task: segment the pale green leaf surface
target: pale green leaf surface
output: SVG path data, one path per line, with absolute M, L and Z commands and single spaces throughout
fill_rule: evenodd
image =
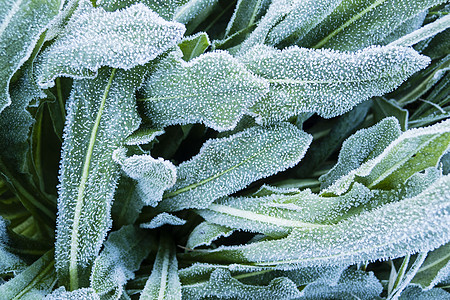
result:
M 54 268 L 53 251 L 49 251 L 18 275 L 8 281 L 0 286 L 0 299 L 23 299 L 25 300 L 40 299 L 51 291 L 57 280 L 56 273 Z
M 218 0 L 190 0 L 185 4 L 181 7 L 177 8 L 173 16 L 173 20 L 184 24 L 188 24 L 194 20 L 197 24 L 198 23 L 205 19 L 211 10 L 218 2 Z
M 7 246 L 9 242 L 9 237 L 6 228 L 7 224 L 3 217 L 0 217 L 0 275 L 6 274 L 11 272 L 15 274 L 21 271 L 26 267 L 26 263 L 16 255 L 7 250 Z
M 188 208 L 205 208 L 215 200 L 244 188 L 254 181 L 269 176 L 293 166 L 299 162 L 304 155 L 312 139 L 308 134 L 287 123 L 282 123 L 269 127 L 254 127 L 225 138 L 208 140 L 202 147 L 199 154 L 177 167 L 177 183 L 165 193 L 164 198 L 160 205 L 160 210 L 173 211 Z
M 446 244 L 433 251 L 428 253 L 427 257 L 425 261 L 411 282 L 420 285 L 424 289 L 428 290 L 432 288 L 448 277 L 450 276 L 450 244 Z
M 269 0 L 238 0 L 233 14 L 229 22 L 225 31 L 225 37 L 227 37 L 246 29 L 259 21 L 259 20 L 266 11 L 271 1 Z
M 444 176 L 429 186 L 425 191 L 414 197 L 387 204 L 380 208 L 363 213 L 342 221 L 335 225 L 313 228 L 294 230 L 287 238 L 269 241 L 264 241 L 242 246 L 223 246 L 213 250 L 195 251 L 182 255 L 182 259 L 192 259 L 202 262 L 217 263 L 238 263 L 259 266 L 270 266 L 287 269 L 317 265 L 347 265 L 362 262 L 401 257 L 407 254 L 432 250 L 450 241 L 450 216 L 449 212 L 450 194 L 447 192 L 450 186 L 450 176 Z
M 407 20 L 421 13 L 427 9 L 446 1 L 444 0 L 430 0 L 418 1 L 396 0 L 343 0 L 338 7 L 317 26 L 306 35 L 298 44 L 305 47 L 316 48 L 331 48 L 337 50 L 343 50 L 354 51 L 372 45 L 381 43 L 387 36 L 393 32 Z
M 287 235 L 295 228 L 319 228 L 326 224 L 332 224 L 337 222 L 354 214 L 353 209 L 363 206 L 373 198 L 373 193 L 367 188 L 360 184 L 355 184 L 351 191 L 339 197 L 321 197 L 313 193 L 308 189 L 304 190 L 293 195 L 274 195 L 253 198 L 245 197 L 234 198 L 230 197 L 224 198 L 217 200 L 206 209 L 195 211 L 199 214 L 208 222 L 225 226 L 230 228 L 262 233 L 272 237 L 282 237 Z
M 68 285 L 70 276 L 70 290 L 88 286 L 89 270 L 95 258 L 99 252 L 107 231 L 111 225 L 110 215 L 111 205 L 114 193 L 120 174 L 119 166 L 113 160 L 113 151 L 122 145 L 126 137 L 138 128 L 140 120 L 135 108 L 135 91 L 142 81 L 144 70 L 141 66 L 127 72 L 108 68 L 102 69 L 94 80 L 88 79 L 75 81 L 71 96 L 67 105 L 67 119 L 65 128 L 61 162 L 56 239 L 56 266 L 61 282 Z
M 142 92 L 144 99 L 139 99 L 144 103 L 146 114 L 156 126 L 165 126 L 178 124 L 202 123 L 207 126 L 219 131 L 229 130 L 235 127 L 239 120 L 249 107 L 266 94 L 268 87 L 268 83 L 250 72 L 238 61 L 226 52 L 222 51 L 217 51 L 204 54 L 188 62 L 176 57 L 178 54 L 169 55 L 166 59 L 162 59 L 155 67 L 154 71 L 146 82 Z
M 401 108 L 395 100 L 388 100 L 382 97 L 374 97 L 373 101 L 374 119 L 378 122 L 387 117 L 395 117 L 399 121 L 402 131 L 406 131 L 408 128 L 409 112 L 407 109 Z
M 107 11 L 113 11 L 125 8 L 137 3 L 142 3 L 149 8 L 155 12 L 161 17 L 168 21 L 172 20 L 175 11 L 188 2 L 188 0 L 124 0 L 97 0 L 97 5 L 103 8 Z
M 196 34 L 185 38 L 178 44 L 178 45 L 183 54 L 183 58 L 185 61 L 189 61 L 196 57 L 197 57 L 204 53 L 211 43 L 208 36 L 205 32 L 200 32 Z
M 181 286 L 178 275 L 178 266 L 175 248 L 171 241 L 165 237 L 161 237 L 158 251 L 151 274 L 147 281 L 139 299 L 144 300 L 172 300 L 181 299 Z
M 380 295 L 383 289 L 382 285 L 372 272 L 367 273 L 359 270 L 346 269 L 342 274 L 337 283 L 331 285 L 326 282 L 319 281 L 308 285 L 301 291 L 302 296 L 296 299 L 300 300 L 301 299 L 321 300 L 336 299 L 361 299 L 370 300 L 377 299 Z
M 137 4 L 123 10 L 112 12 L 107 12 L 101 8 L 93 8 L 91 3 L 86 0 L 82 0 L 73 14 L 53 43 L 38 56 L 35 65 L 35 71 L 38 84 L 42 87 L 50 87 L 54 85 L 53 81 L 56 77 L 65 76 L 76 78 L 94 77 L 100 67 L 107 66 L 129 70 L 138 65 L 142 65 L 154 59 L 160 54 L 177 44 L 186 30 L 182 24 L 166 21 L 142 4 Z
M 142 261 L 147 257 L 155 241 L 142 231 L 130 225 L 123 227 L 119 230 L 111 233 L 104 245 L 104 248 L 100 254 L 95 260 L 90 279 L 92 289 L 103 299 L 107 294 L 109 299 L 119 299 L 124 292 L 124 286 L 129 280 L 134 278 L 134 272 L 138 270 Z
M 381 96 L 397 87 L 412 74 L 427 66 L 430 60 L 409 48 L 388 46 L 382 47 L 370 47 L 353 53 L 328 50 L 320 50 L 291 47 L 281 51 L 267 46 L 256 46 L 244 54 L 240 59 L 251 71 L 270 82 L 269 92 L 263 99 L 258 101 L 250 110 L 256 116 L 259 123 L 265 123 L 283 120 L 301 113 L 308 112 L 316 113 L 323 117 L 330 118 L 340 115 L 348 111 L 358 104 L 374 96 Z
M 155 140 L 156 137 L 161 135 L 165 133 L 163 129 L 159 129 L 151 128 L 143 127 L 145 128 L 140 128 L 136 131 L 126 138 L 125 143 L 127 145 L 138 145 L 147 144 Z
M 321 189 L 325 188 L 331 185 L 337 180 L 343 176 L 347 175 L 351 171 L 360 167 L 363 163 L 368 161 L 381 154 L 389 144 L 401 135 L 401 129 L 397 118 L 390 118 L 386 118 L 370 128 L 362 129 L 358 131 L 347 139 L 343 144 L 339 154 L 338 160 L 336 164 L 330 171 L 319 178 L 321 182 Z
M 116 224 L 118 229 L 119 228 L 124 225 L 133 224 L 136 222 L 141 211 L 145 204 L 137 193 L 136 188 L 137 182 L 134 180 L 123 174 L 120 178 L 117 188 L 115 192 L 113 204 L 111 211 L 112 218 L 115 226 Z
M 12 103 L 9 93 L 10 82 L 13 75 L 30 56 L 41 35 L 45 30 L 49 23 L 57 14 L 63 2 L 59 0 L 2 0 L 0 3 L 0 64 L 2 67 L 0 70 L 0 112 Z
M 101 299 L 99 295 L 95 293 L 95 291 L 91 288 L 84 288 L 78 289 L 74 291 L 66 291 L 65 287 L 60 287 L 44 298 L 44 300 L 77 300 L 81 299 L 86 300 L 99 300 Z
M 120 164 L 124 173 L 131 178 L 137 181 L 136 191 L 144 203 L 149 206 L 156 206 L 162 199 L 164 191 L 168 189 L 174 185 L 176 181 L 176 167 L 170 162 L 161 158 L 155 159 L 149 155 L 134 155 L 130 157 L 126 157 L 126 148 L 120 148 L 114 151 L 113 157 L 116 162 Z
M 401 300 L 449 300 L 450 298 L 450 293 L 449 293 L 442 289 L 436 288 L 429 290 L 423 291 L 419 286 L 411 285 L 405 289 L 402 293 L 398 299 Z
M 157 215 L 149 222 L 140 224 L 140 227 L 143 228 L 150 229 L 154 229 L 160 227 L 164 225 L 171 225 L 178 226 L 183 225 L 187 222 L 186 221 L 174 215 L 164 212 Z
M 434 125 L 423 128 L 411 129 L 405 132 L 392 142 L 377 156 L 365 162 L 359 167 L 351 171 L 346 175 L 341 177 L 323 191 L 322 194 L 334 194 L 339 195 L 347 191 L 352 182 L 356 181 L 362 183 L 370 188 L 378 188 L 387 189 L 394 188 L 398 185 L 403 183 L 414 173 L 422 171 L 431 166 L 437 166 L 440 159 L 450 146 L 450 119 Z
M 213 297 L 229 299 L 291 299 L 299 296 L 300 294 L 295 284 L 288 277 L 281 277 L 273 279 L 267 286 L 253 285 L 243 284 L 231 276 L 230 271 L 223 269 L 217 269 L 211 273 L 209 281 L 186 285 L 182 285 L 183 299 L 209 299 Z
M 186 247 L 190 249 L 193 249 L 200 246 L 210 246 L 213 242 L 219 238 L 223 237 L 227 237 L 231 235 L 235 230 L 228 227 L 223 226 L 210 223 L 206 222 L 202 222 L 193 229 L 189 237 L 187 242 Z
M 406 35 L 410 34 L 412 32 L 421 28 L 427 15 L 428 11 L 428 9 L 417 15 L 405 21 L 392 32 L 383 40 L 382 44 L 388 44 L 401 38 Z M 400 46 L 408 46 L 406 45 L 397 45 Z

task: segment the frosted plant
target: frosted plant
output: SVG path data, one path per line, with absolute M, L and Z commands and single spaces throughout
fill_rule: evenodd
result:
M 78 299 L 107 300 L 136 299 L 450 299 L 450 148 L 449 53 L 450 7 L 446 0 L 95 0 L 0 0 L 0 299 Z

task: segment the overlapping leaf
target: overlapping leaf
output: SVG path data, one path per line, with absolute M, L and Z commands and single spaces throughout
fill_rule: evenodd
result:
M 450 241 L 450 216 L 449 212 L 450 196 L 447 192 L 450 186 L 450 176 L 444 176 L 432 184 L 424 191 L 414 197 L 404 199 L 400 201 L 387 204 L 378 209 L 365 212 L 343 221 L 335 225 L 295 230 L 287 237 L 283 239 L 259 242 L 242 246 L 225 246 L 212 250 L 195 251 L 183 255 L 184 258 L 207 262 L 235 263 L 248 264 L 259 266 L 275 266 L 279 268 L 293 268 L 316 265 L 347 265 L 365 261 L 400 257 L 410 253 L 431 250 Z
M 162 210 L 174 211 L 189 208 L 205 208 L 216 199 L 242 189 L 254 181 L 269 176 L 293 166 L 299 162 L 304 155 L 311 141 L 311 136 L 287 123 L 281 123 L 270 127 L 254 127 L 229 137 L 207 141 L 203 146 L 198 155 L 178 166 L 177 171 L 178 176 L 177 183 L 164 194 L 164 198 L 159 207 Z
M 256 46 L 246 53 L 240 59 L 251 71 L 269 81 L 270 85 L 268 94 L 249 110 L 257 116 L 258 123 L 265 123 L 283 120 L 303 112 L 312 112 L 328 118 L 340 115 L 373 96 L 382 95 L 398 86 L 411 75 L 429 64 L 429 59 L 409 48 L 397 47 L 370 47 L 354 53 L 340 52 L 329 50 L 317 50 L 292 47 L 282 51 L 266 46 Z
M 186 247 L 190 249 L 194 249 L 195 247 L 204 246 L 209 246 L 215 240 L 221 237 L 227 237 L 231 235 L 235 230 L 227 227 L 206 222 L 202 222 L 192 230 L 192 231 L 187 242 Z
M 109 66 L 115 68 L 130 69 L 136 66 L 145 64 L 173 46 L 180 40 L 185 30 L 184 25 L 174 22 L 167 22 L 143 4 L 137 4 L 116 12 L 107 12 L 101 8 L 93 8 L 90 1 L 80 1 L 77 8 L 52 44 L 48 47 L 38 56 L 35 67 L 35 71 L 38 84 L 43 87 L 49 87 L 54 85 L 53 80 L 60 76 L 67 76 L 76 78 L 93 77 L 101 66 Z
M 111 225 L 110 212 L 113 196 L 120 173 L 119 167 L 113 160 L 113 151 L 123 145 L 125 138 L 139 127 L 140 119 L 136 113 L 134 92 L 141 83 L 144 71 L 140 66 L 129 72 L 106 68 L 101 70 L 98 76 L 93 80 L 87 79 L 76 81 L 69 101 L 62 156 L 58 206 L 56 250 L 56 265 L 61 281 L 68 286 L 70 280 L 70 290 L 88 285 L 89 270 L 100 249 L 108 229 Z
M 6 107 L 11 104 L 11 99 L 9 93 L 10 82 L 14 74 L 31 55 L 36 44 L 49 23 L 57 14 L 61 7 L 63 1 L 57 0 L 46 1 L 40 0 L 13 1 L 3 0 L 0 3 L 0 63 L 2 66 L 0 73 L 0 113 Z
M 239 120 L 249 107 L 264 96 L 267 91 L 268 83 L 252 74 L 240 63 L 226 52 L 220 51 L 205 54 L 187 63 L 178 57 L 176 52 L 161 60 L 152 74 L 145 84 L 142 92 L 145 99 L 140 99 L 144 104 L 146 113 L 156 126 L 165 126 L 177 124 L 202 123 L 207 126 L 220 131 L 229 130 L 235 127 Z

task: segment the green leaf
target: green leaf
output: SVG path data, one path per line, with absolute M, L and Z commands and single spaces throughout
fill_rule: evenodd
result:
M 53 80 L 57 77 L 63 76 L 77 78 L 94 77 L 101 66 L 108 66 L 128 70 L 138 65 L 142 65 L 154 59 L 160 54 L 177 44 L 186 29 L 182 24 L 166 21 L 142 4 L 137 4 L 125 9 L 115 12 L 107 12 L 101 8 L 93 8 L 90 1 L 82 0 L 73 14 L 52 44 L 43 51 L 37 58 L 35 66 L 35 71 L 38 84 L 42 87 L 50 87 L 54 85 Z
M 213 8 L 218 2 L 218 0 L 191 0 L 176 10 L 173 16 L 173 20 L 185 24 L 190 25 L 193 29 L 206 18 L 209 14 Z
M 155 140 L 157 136 L 164 134 L 164 130 L 160 129 L 156 129 L 147 127 L 142 127 L 144 128 L 140 128 L 136 131 L 126 138 L 125 143 L 127 145 L 140 145 L 149 143 Z
M 134 155 L 130 157 L 126 157 L 126 148 L 120 148 L 114 151 L 113 157 L 116 162 L 120 164 L 124 173 L 131 178 L 137 181 L 136 191 L 143 202 L 148 206 L 156 206 L 162 199 L 164 191 L 168 189 L 174 185 L 176 181 L 176 169 L 174 165 L 168 161 L 161 158 L 155 159 L 149 155 Z
M 425 261 L 414 277 L 412 283 L 420 285 L 423 288 L 427 290 L 431 289 L 445 279 L 449 277 L 450 273 L 450 244 L 448 243 L 444 245 L 433 251 L 428 253 L 428 255 Z
M 201 55 L 187 63 L 178 57 L 178 53 L 174 52 L 157 64 L 154 71 L 146 83 L 142 92 L 145 99 L 138 99 L 144 103 L 146 114 L 156 126 L 161 127 L 177 124 L 203 123 L 207 126 L 219 131 L 229 130 L 235 127 L 239 120 L 249 107 L 266 94 L 268 86 L 267 82 L 250 73 L 245 67 L 229 54 L 223 51 L 218 51 Z M 172 80 L 167 80 L 168 76 Z
M 450 299 L 450 293 L 446 292 L 445 290 L 436 288 L 429 290 L 423 291 L 419 286 L 411 285 L 400 295 L 401 296 L 397 299 L 402 300 L 439 300 Z
M 309 299 L 314 300 L 343 299 L 362 299 L 370 300 L 379 298 L 383 288 L 381 284 L 372 271 L 367 273 L 359 270 L 348 269 L 344 271 L 336 284 L 330 284 L 320 281 L 308 285 L 301 291 L 302 297 L 296 299 L 303 300 Z
M 449 28 L 450 28 L 450 15 L 445 16 L 435 21 L 402 37 L 390 43 L 390 45 L 401 46 L 412 46 L 416 44 L 421 41 L 431 37 Z
M 266 11 L 270 3 L 270 0 L 238 0 L 233 14 L 227 26 L 225 33 L 225 37 L 231 36 L 256 24 L 262 16 Z
M 445 176 L 432 184 L 424 191 L 417 196 L 384 205 L 382 208 L 364 212 L 334 225 L 294 230 L 288 237 L 282 239 L 263 241 L 241 246 L 223 246 L 213 250 L 196 250 L 182 255 L 182 259 L 193 260 L 201 262 L 229 264 L 246 264 L 255 266 L 284 268 L 289 269 L 308 266 L 323 265 L 346 265 L 375 260 L 401 257 L 407 254 L 434 249 L 450 241 L 448 214 L 450 202 L 450 196 L 447 192 L 450 186 L 450 176 Z
M 373 107 L 375 120 L 378 122 L 387 117 L 395 117 L 399 121 L 402 131 L 406 131 L 408 128 L 409 111 L 405 109 L 400 107 L 395 100 L 388 100 L 382 97 L 377 97 L 373 98 Z
M 299 192 L 292 195 L 282 195 L 278 194 L 254 198 L 246 197 L 234 198 L 230 197 L 217 200 L 206 209 L 195 211 L 199 214 L 208 222 L 225 226 L 230 228 L 262 233 L 272 237 L 282 237 L 288 235 L 294 228 L 320 228 L 327 224 L 331 224 L 336 223 L 360 211 L 359 207 L 370 206 L 370 201 L 374 196 L 369 189 L 360 184 L 355 184 L 351 191 L 340 197 L 321 197 L 313 193 L 308 189 Z
M 293 166 L 299 162 L 304 155 L 311 141 L 312 137 L 289 123 L 281 123 L 270 127 L 254 127 L 225 138 L 208 140 L 201 149 L 199 154 L 178 166 L 177 171 L 178 176 L 177 183 L 165 193 L 164 198 L 159 207 L 160 210 L 173 211 L 189 208 L 205 208 L 216 199 L 244 188 L 254 181 L 269 176 Z
M 87 286 L 91 266 L 99 251 L 108 230 L 111 225 L 110 215 L 111 203 L 120 173 L 119 167 L 113 160 L 113 151 L 123 145 L 125 138 L 139 127 L 140 120 L 135 108 L 135 91 L 142 82 L 145 71 L 141 66 L 127 72 L 108 68 L 101 69 L 97 77 L 93 79 L 76 80 L 68 104 L 67 122 L 65 129 L 61 164 L 58 209 L 56 249 L 56 266 L 61 282 L 72 290 Z
M 428 10 L 426 10 L 422 12 L 405 21 L 400 25 L 385 38 L 381 44 L 385 45 L 397 40 L 402 37 L 409 34 L 414 31 L 420 29 L 424 23 L 426 17 L 428 13 Z
M 365 185 L 370 188 L 387 189 L 391 189 L 404 182 L 415 173 L 422 171 L 429 167 L 436 166 L 444 153 L 446 153 L 450 146 L 450 119 L 426 128 L 411 129 L 403 133 L 396 139 L 389 144 L 382 152 L 374 153 L 379 155 L 371 155 L 367 161 L 338 179 L 330 186 L 322 191 L 322 195 L 327 195 L 334 194 L 339 195 L 347 191 L 352 182 L 356 181 Z
M 9 238 L 6 227 L 8 223 L 0 216 L 0 276 L 11 272 L 12 273 L 16 274 L 24 269 L 26 266 L 25 262 L 16 255 L 10 252 L 8 248 Z
M 128 280 L 134 278 L 134 272 L 138 270 L 142 262 L 149 254 L 155 241 L 142 231 L 130 225 L 123 227 L 119 230 L 111 233 L 104 245 L 104 248 L 100 254 L 95 260 L 90 279 L 92 289 L 102 298 L 115 299 L 119 299 L 124 292 L 124 286 Z
M 97 0 L 97 5 L 103 8 L 107 11 L 113 11 L 125 8 L 137 3 L 142 3 L 153 11 L 157 13 L 162 18 L 169 21 L 172 20 L 174 13 L 182 6 L 188 2 L 188 0 L 167 0 L 163 1 L 155 0 Z
M 398 119 L 392 118 L 386 118 L 375 125 L 365 129 L 361 129 L 344 141 L 336 165 L 327 173 L 321 176 L 319 179 L 322 189 L 327 188 L 340 178 L 346 175 L 353 170 L 358 168 L 364 163 L 378 156 L 397 138 L 401 135 L 401 131 Z
M 352 51 L 366 47 L 370 45 L 379 44 L 390 34 L 394 31 L 407 20 L 421 13 L 429 8 L 444 2 L 445 0 L 408 1 L 403 0 L 343 0 L 340 5 L 315 28 L 308 33 L 298 44 L 305 47 L 318 48 L 330 48 L 338 50 L 347 50 Z
M 40 36 L 46 29 L 51 20 L 56 16 L 61 7 L 63 1 L 57 0 L 51 0 L 47 1 L 39 0 L 12 1 L 4 0 L 0 0 L 0 54 L 1 52 L 0 64 L 2 67 L 0 73 L 0 112 L 12 103 L 9 93 L 10 83 L 13 76 L 21 66 L 31 55 L 35 46 L 38 42 Z
M 288 277 L 281 277 L 273 279 L 268 286 L 250 285 L 241 283 L 236 279 L 232 277 L 230 271 L 223 269 L 217 269 L 212 272 L 208 281 L 182 286 L 183 299 L 201 299 L 220 298 L 233 299 L 237 298 L 242 299 L 289 299 L 298 297 L 300 294 L 295 284 Z
M 56 273 L 54 268 L 53 251 L 49 251 L 21 273 L 0 286 L 0 294 L 3 299 L 42 299 L 45 295 L 51 291 L 56 282 Z
M 125 225 L 134 224 L 138 218 L 141 211 L 145 204 L 137 193 L 136 188 L 137 182 L 125 175 L 122 175 L 119 180 L 118 186 L 115 193 L 114 198 L 113 205 L 111 211 L 113 222 L 114 227 L 119 228 Z
M 141 294 L 140 299 L 145 300 L 181 299 L 181 286 L 178 275 L 178 266 L 175 248 L 171 241 L 166 237 L 161 236 L 160 244 L 150 277 L 149 277 Z
M 84 288 L 78 289 L 74 291 L 66 291 L 65 287 L 60 287 L 44 298 L 44 300 L 76 300 L 80 299 L 87 300 L 101 300 L 100 296 L 96 294 L 94 290 L 91 288 Z
M 140 228 L 154 229 L 162 226 L 167 224 L 177 226 L 183 225 L 187 222 L 185 220 L 181 219 L 176 216 L 164 212 L 157 215 L 149 222 L 140 224 Z
M 352 53 L 329 50 L 319 50 L 291 47 L 281 51 L 267 46 L 256 46 L 244 54 L 240 59 L 251 71 L 269 81 L 270 85 L 268 94 L 263 99 L 258 101 L 250 110 L 256 116 L 259 123 L 280 121 L 304 112 L 312 112 L 326 118 L 338 116 L 348 111 L 358 104 L 374 96 L 379 96 L 392 90 L 397 87 L 412 74 L 428 65 L 429 59 L 409 48 L 388 46 L 384 47 L 371 47 Z
M 202 222 L 192 230 L 187 242 L 186 247 L 190 249 L 193 249 L 200 246 L 209 246 L 213 242 L 219 238 L 223 237 L 227 237 L 231 235 L 235 230 L 227 227 L 206 222 Z
M 185 38 L 178 45 L 183 54 L 183 59 L 187 62 L 199 56 L 205 52 L 205 50 L 211 45 L 209 38 L 207 34 L 203 32 L 200 32 L 196 34 Z

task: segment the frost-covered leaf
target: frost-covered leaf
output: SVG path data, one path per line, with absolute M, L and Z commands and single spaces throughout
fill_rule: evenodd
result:
M 395 117 L 399 121 L 402 131 L 406 131 L 408 128 L 409 110 L 402 108 L 397 104 L 395 100 L 388 100 L 382 97 L 373 97 L 373 101 L 374 119 L 378 122 L 387 117 Z
M 427 290 L 432 288 L 436 285 L 450 276 L 450 244 L 446 244 L 435 250 L 431 252 L 429 252 L 425 261 L 413 279 L 411 283 L 418 284 L 423 288 Z
M 421 28 L 428 13 L 428 10 L 425 10 L 417 15 L 405 21 L 393 31 L 385 38 L 381 44 L 385 45 L 390 43 L 420 28 Z
M 156 137 L 161 135 L 164 134 L 164 130 L 144 127 L 145 128 L 140 128 L 136 131 L 126 138 L 125 143 L 127 145 L 140 145 L 149 143 L 155 140 Z
M 388 46 L 384 47 L 371 47 L 352 53 L 329 50 L 320 50 L 291 47 L 281 51 L 267 46 L 256 46 L 244 54 L 240 59 L 251 71 L 269 81 L 270 87 L 267 95 L 250 109 L 252 113 L 256 115 L 259 123 L 279 121 L 304 112 L 312 112 L 328 118 L 340 115 L 373 96 L 379 96 L 391 91 L 398 86 L 411 75 L 429 64 L 429 59 L 409 48 Z
M 245 67 L 229 54 L 223 51 L 218 51 L 202 55 L 188 62 L 176 57 L 179 53 L 174 53 L 163 59 L 157 64 L 154 71 L 146 83 L 142 92 L 145 99 L 138 99 L 144 103 L 146 114 L 156 126 L 165 126 L 178 124 L 202 123 L 207 126 L 219 131 L 229 130 L 235 127 L 239 120 L 249 107 L 266 94 L 268 87 L 268 83 L 249 72 Z
M 200 246 L 208 246 L 217 239 L 221 237 L 227 237 L 231 235 L 235 230 L 228 227 L 223 226 L 210 223 L 206 222 L 202 222 L 192 230 L 187 242 L 186 247 L 190 249 L 193 249 Z
M 140 120 L 135 108 L 135 91 L 143 80 L 144 70 L 141 66 L 127 72 L 119 70 L 106 68 L 101 70 L 95 79 L 86 79 L 75 81 L 68 105 L 60 174 L 56 246 L 56 266 L 61 283 L 69 287 L 70 280 L 70 290 L 87 286 L 91 266 L 99 251 L 108 230 L 111 225 L 110 215 L 111 203 L 120 173 L 119 167 L 113 160 L 113 151 L 122 145 L 126 137 L 138 128 Z
M 101 66 L 108 66 L 127 70 L 139 65 L 143 65 L 175 45 L 181 38 L 185 30 L 182 24 L 166 21 L 142 4 L 137 4 L 116 12 L 107 12 L 101 8 L 93 8 L 90 1 L 84 0 L 79 2 L 78 7 L 53 43 L 42 52 L 37 58 L 35 66 L 35 71 L 38 84 L 42 87 L 50 87 L 54 85 L 53 81 L 56 77 L 65 76 L 77 78 L 94 77 Z
M 175 248 L 171 240 L 166 237 L 162 236 L 160 240 L 159 248 L 157 254 L 150 277 L 149 277 L 141 294 L 140 299 L 145 300 L 161 300 L 166 299 L 170 300 L 181 299 L 181 286 L 178 275 L 178 265 Z
M 175 11 L 188 2 L 188 0 L 97 0 L 97 6 L 104 8 L 107 11 L 113 11 L 125 8 L 137 3 L 142 3 L 149 8 L 155 12 L 161 17 L 168 21 L 172 20 Z
M 429 167 L 436 166 L 444 153 L 446 153 L 450 146 L 450 119 L 434 125 L 423 128 L 411 129 L 405 132 L 392 142 L 379 154 L 372 156 L 369 152 L 370 158 L 359 167 L 347 173 L 347 175 L 341 177 L 330 186 L 322 191 L 322 195 L 331 194 L 339 195 L 347 191 L 352 182 L 357 181 L 371 188 L 391 189 L 404 182 L 415 173 L 422 171 Z M 366 131 L 361 131 L 360 135 L 364 135 Z
M 436 288 L 429 290 L 423 290 L 418 286 L 414 285 L 410 285 L 404 290 L 398 299 L 401 300 L 449 300 L 450 298 L 450 293 L 449 293 L 442 289 Z
M 233 14 L 227 26 L 225 33 L 225 37 L 230 36 L 234 34 L 246 29 L 257 23 L 262 16 L 266 11 L 271 0 L 238 0 Z
M 122 226 L 135 223 L 141 211 L 145 204 L 137 193 L 136 188 L 137 182 L 125 175 L 122 175 L 119 180 L 119 181 L 114 197 L 113 205 L 111 211 L 111 213 L 114 225 L 118 228 L 122 227 Z
M 176 226 L 183 225 L 187 222 L 186 221 L 178 217 L 171 214 L 167 213 L 164 212 L 157 215 L 149 222 L 140 224 L 140 228 L 152 229 L 160 227 L 167 224 Z
M 435 21 L 400 38 L 390 43 L 390 45 L 401 46 L 412 46 L 423 40 L 424 40 L 437 34 L 440 32 L 445 30 L 450 27 L 450 14 L 445 16 Z
M 299 162 L 304 155 L 311 141 L 312 137 L 289 123 L 281 123 L 270 127 L 254 127 L 225 138 L 208 140 L 202 147 L 199 154 L 178 166 L 177 171 L 178 176 L 177 183 L 165 193 L 164 198 L 159 207 L 161 210 L 174 211 L 189 208 L 205 208 L 216 199 L 240 190 L 256 180 L 269 176 L 293 166 Z
M 29 300 L 36 299 L 42 299 L 45 295 L 51 291 L 57 280 L 54 266 L 53 251 L 49 251 L 39 259 L 18 275 L 8 281 L 0 286 L 0 297 L 3 299 L 25 299 Z
M 0 65 L 2 66 L 0 70 L 0 112 L 12 103 L 9 93 L 10 82 L 14 74 L 31 55 L 36 44 L 49 23 L 57 14 L 61 6 L 63 1 L 57 0 L 30 0 L 20 1 L 0 0 Z
M 16 274 L 20 271 L 24 269 L 26 266 L 25 262 L 16 255 L 8 251 L 8 247 L 9 238 L 7 232 L 6 225 L 6 221 L 0 216 L 0 275 L 6 274 L 10 272 Z
M 176 10 L 173 16 L 173 20 L 185 24 L 191 25 L 193 27 L 197 27 L 194 25 L 188 23 L 194 22 L 194 24 L 198 24 L 204 20 L 208 15 L 212 9 L 218 2 L 220 0 L 191 0 Z
M 400 257 L 410 253 L 432 250 L 450 241 L 450 217 L 449 213 L 450 197 L 448 190 L 450 186 L 450 176 L 444 176 L 429 186 L 425 191 L 414 197 L 387 204 L 380 208 L 362 213 L 333 225 L 312 228 L 293 230 L 289 236 L 283 239 L 263 241 L 241 246 L 223 246 L 213 250 L 196 250 L 182 255 L 182 259 L 193 259 L 197 261 L 213 263 L 218 261 L 231 264 L 236 263 L 258 266 L 276 266 L 280 268 L 293 268 L 317 265 L 347 265 L 361 262 Z
M 301 294 L 300 293 L 295 284 L 288 277 L 279 277 L 274 279 L 266 286 L 253 285 L 243 284 L 231 276 L 230 271 L 223 269 L 217 269 L 211 273 L 209 281 L 191 284 L 182 286 L 183 299 L 208 299 L 212 298 L 241 299 L 289 299 L 297 297 Z
M 183 54 L 183 58 L 185 61 L 189 61 L 196 57 L 197 57 L 204 53 L 205 51 L 211 44 L 209 38 L 207 34 L 203 32 L 200 32 L 194 35 L 184 38 L 178 45 Z
M 444 2 L 446 0 L 430 0 L 418 1 L 396 0 L 343 0 L 340 5 L 317 26 L 307 34 L 304 38 L 300 40 L 299 45 L 312 48 L 330 48 L 338 50 L 348 50 L 352 51 L 366 47 L 370 45 L 379 44 L 390 34 L 403 24 L 407 20 L 421 13 L 429 8 Z
M 126 157 L 126 148 L 119 148 L 114 153 L 113 157 L 116 162 L 120 164 L 124 173 L 131 178 L 138 182 L 136 188 L 137 192 L 145 205 L 156 206 L 163 196 L 163 192 L 174 185 L 176 181 L 176 169 L 174 165 L 168 161 L 161 158 L 155 159 L 149 155 L 134 155 L 130 157 Z
M 45 297 L 44 300 L 77 300 L 81 299 L 86 300 L 99 300 L 101 299 L 99 295 L 95 293 L 95 291 L 91 288 L 84 288 L 78 289 L 74 291 L 66 291 L 65 287 L 59 287 L 59 288 L 55 290 L 50 294 Z
M 300 300 L 307 299 L 315 300 L 342 299 L 362 299 L 371 300 L 379 298 L 383 288 L 379 280 L 375 276 L 373 272 L 368 272 L 368 273 L 358 270 L 347 269 L 343 273 L 337 283 L 331 285 L 326 282 L 319 281 L 308 285 L 301 291 L 302 296 L 296 299 Z
M 360 167 L 363 163 L 368 161 L 381 154 L 390 143 L 400 136 L 401 132 L 400 126 L 398 120 L 394 118 L 386 118 L 370 128 L 360 130 L 351 136 L 344 142 L 340 151 L 337 163 L 330 171 L 319 178 L 321 182 L 321 187 L 325 188 L 329 186 L 342 176 L 346 175 L 351 171 Z
M 142 231 L 130 225 L 122 227 L 120 230 L 111 233 L 104 245 L 104 248 L 100 254 L 95 260 L 90 278 L 91 287 L 98 295 L 104 299 L 119 299 L 124 292 L 124 286 L 129 280 L 134 278 L 134 272 L 138 270 L 142 261 L 147 257 L 155 241 Z
M 293 195 L 282 195 L 278 194 L 260 197 L 251 198 L 247 197 L 231 198 L 224 198 L 217 200 L 206 209 L 195 211 L 199 214 L 208 222 L 225 226 L 230 228 L 262 233 L 269 236 L 276 237 L 286 236 L 295 228 L 319 228 L 324 226 L 324 224 L 333 224 L 356 213 L 353 211 L 359 212 L 360 207 L 367 204 L 370 208 L 370 201 L 373 195 L 369 189 L 360 184 L 355 184 L 350 192 L 339 197 L 321 197 L 313 193 L 308 189 L 297 193 Z

